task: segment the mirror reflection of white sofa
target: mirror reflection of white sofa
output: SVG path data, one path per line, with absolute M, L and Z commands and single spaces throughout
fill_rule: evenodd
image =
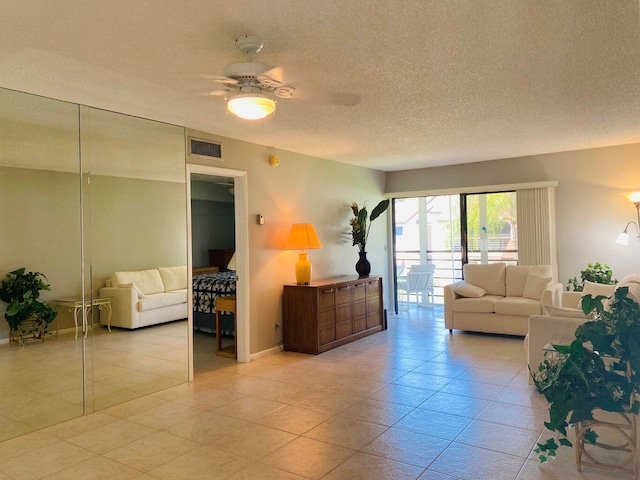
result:
M 542 314 L 544 305 L 559 305 L 563 285 L 553 281 L 551 266 L 534 266 L 508 265 L 501 262 L 489 264 L 467 264 L 463 266 L 464 281 L 455 282 L 444 287 L 444 307 L 445 327 L 451 331 L 455 329 L 477 332 L 527 336 L 529 316 Z
M 186 265 L 175 267 L 163 267 L 139 271 L 132 271 L 114 272 L 107 281 L 107 285 L 99 290 L 100 297 L 107 297 L 111 299 L 112 312 L 110 326 L 132 329 L 188 318 L 188 274 Z M 100 315 L 101 324 L 107 325 L 107 314 L 101 310 Z

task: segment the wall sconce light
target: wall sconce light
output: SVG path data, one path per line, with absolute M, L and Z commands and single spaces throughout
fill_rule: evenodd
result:
M 637 239 L 640 243 L 640 192 L 635 192 L 630 195 L 630 199 L 634 204 L 636 208 L 637 214 L 637 222 L 632 221 L 627 223 L 623 231 L 616 240 L 616 243 L 623 245 L 628 245 L 629 241 L 628 229 L 630 225 L 635 225 L 637 235 Z
M 309 249 L 318 249 L 323 247 L 316 232 L 312 224 L 308 223 L 301 224 L 293 224 L 286 244 L 285 249 L 296 250 L 302 250 L 299 254 L 299 259 L 295 266 L 296 276 L 296 281 L 298 285 L 310 285 L 312 266 L 305 251 Z

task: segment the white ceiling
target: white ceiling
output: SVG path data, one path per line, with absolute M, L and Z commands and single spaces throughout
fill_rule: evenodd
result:
M 640 142 L 640 24 L 637 0 L 267 0 L 56 0 L 3 0 L 0 12 L 0 86 L 150 118 L 291 151 L 389 171 Z M 281 99 L 274 117 L 257 123 L 240 120 L 226 114 L 224 99 L 206 93 L 219 87 L 206 75 L 222 75 L 224 65 L 245 60 L 233 43 L 236 37 L 249 33 L 261 36 L 266 44 L 255 60 L 285 68 L 285 82 L 294 86 L 360 94 L 362 100 L 355 108 Z

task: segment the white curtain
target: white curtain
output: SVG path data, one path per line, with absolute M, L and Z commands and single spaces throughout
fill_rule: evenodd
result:
M 523 265 L 551 265 L 555 281 L 558 277 L 556 209 L 556 187 L 520 189 L 516 190 L 517 200 L 517 226 L 518 248 L 518 264 Z

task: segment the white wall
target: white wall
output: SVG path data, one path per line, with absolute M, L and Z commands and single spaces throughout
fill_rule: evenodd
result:
M 405 192 L 488 185 L 495 185 L 554 180 L 558 182 L 558 198 L 559 281 L 578 276 L 588 263 L 601 262 L 611 266 L 615 276 L 619 279 L 630 273 L 640 273 L 640 244 L 634 241 L 626 247 L 616 244 L 614 240 L 628 222 L 636 219 L 636 209 L 626 196 L 631 192 L 640 190 L 640 144 L 627 145 L 499 160 L 478 163 L 387 173 L 385 192 Z
M 250 283 L 251 301 L 250 308 L 251 354 L 279 345 L 282 336 L 274 330 L 274 323 L 282 323 L 282 293 L 284 284 L 295 282 L 294 266 L 298 257 L 297 252 L 282 249 L 292 223 L 307 222 L 313 223 L 323 245 L 323 249 L 308 251 L 313 267 L 312 277 L 316 279 L 344 275 L 355 275 L 355 264 L 358 259 L 357 248 L 351 245 L 349 223 L 351 202 L 366 202 L 372 209 L 383 197 L 384 173 L 368 169 L 302 155 L 198 132 L 188 131 L 188 135 L 223 143 L 224 160 L 219 162 L 191 156 L 189 162 L 248 172 L 249 210 Z M 386 289 L 388 276 L 387 266 L 386 213 L 373 223 L 368 245 L 369 259 L 372 265 L 372 274 L 383 274 Z M 280 157 L 279 167 L 271 167 L 267 157 L 274 154 Z M 264 214 L 265 225 L 256 225 L 255 214 Z

